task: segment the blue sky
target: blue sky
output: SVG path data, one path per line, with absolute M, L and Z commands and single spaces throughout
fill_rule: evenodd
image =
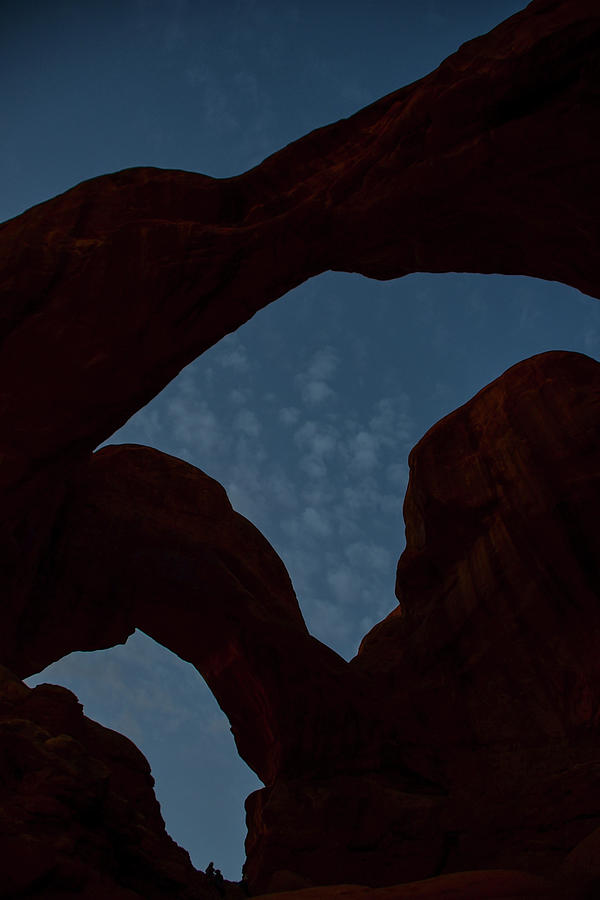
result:
M 524 277 L 417 274 L 386 283 L 338 273 L 324 273 L 263 310 L 187 368 L 108 441 L 145 443 L 194 463 L 224 485 L 235 508 L 253 521 L 271 542 L 288 566 L 309 630 L 349 659 L 364 633 L 394 607 L 395 565 L 404 545 L 402 502 L 406 485 L 408 451 L 434 422 L 460 405 L 515 362 L 547 349 L 573 349 L 600 359 L 600 304 L 571 288 Z M 131 0 L 40 3 L 21 0 L 0 6 L 0 101 L 2 105 L 0 220 L 7 219 L 87 178 L 135 165 L 185 169 L 220 177 L 243 172 L 290 141 L 428 73 L 464 41 L 483 33 L 525 5 L 515 0 L 336 2 Z M 27 681 L 63 683 L 79 696 L 87 715 L 130 736 L 150 760 L 167 829 L 202 869 L 212 860 L 232 880 L 240 877 L 245 832 L 243 799 L 261 783 L 238 757 L 226 719 L 194 669 L 137 631 L 127 644 L 102 653 L 75 653 Z

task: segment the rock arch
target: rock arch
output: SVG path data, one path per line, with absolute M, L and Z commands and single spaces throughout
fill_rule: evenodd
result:
M 90 180 L 0 226 L 0 255 L 3 261 L 0 371 L 2 387 L 3 605 L 0 662 L 22 678 L 67 652 L 120 643 L 137 626 L 199 667 L 230 718 L 240 752 L 268 786 L 249 799 L 248 875 L 255 890 L 335 880 L 332 858 L 350 880 L 378 885 L 492 863 L 550 874 L 555 851 L 526 850 L 549 810 L 539 799 L 570 783 L 563 817 L 581 822 L 551 836 L 567 852 L 582 837 L 597 735 L 597 529 L 591 513 L 598 504 L 597 455 L 598 365 L 576 354 L 546 354 L 520 364 L 430 432 L 413 452 L 413 473 L 405 510 L 413 538 L 398 568 L 401 596 L 426 597 L 419 617 L 391 615 L 371 632 L 351 665 L 308 635 L 282 562 L 252 525 L 232 510 L 221 487 L 198 470 L 155 450 L 128 445 L 91 452 L 201 352 L 301 281 L 329 268 L 385 279 L 417 271 L 501 272 L 559 280 L 599 298 L 596 258 L 600 224 L 596 207 L 600 21 L 593 0 L 536 0 L 484 37 L 467 43 L 430 75 L 335 124 L 311 133 L 237 178 L 218 180 L 191 173 L 136 168 Z M 534 485 L 526 503 L 545 522 L 566 573 L 554 609 L 553 643 L 560 665 L 542 690 L 549 660 L 535 645 L 531 666 L 524 663 L 545 591 L 529 586 L 504 641 L 522 642 L 520 681 L 497 674 L 502 642 L 486 641 L 519 582 L 519 554 L 505 533 L 516 528 L 511 510 L 525 478 Z M 436 590 L 446 619 L 454 615 L 463 676 L 479 683 L 493 671 L 497 689 L 508 692 L 502 716 L 481 722 L 475 691 L 458 689 L 437 615 Z M 443 479 L 463 452 L 466 431 L 481 504 L 445 493 Z M 538 818 L 493 851 L 480 834 L 505 828 L 524 793 L 516 771 L 532 776 L 525 793 Z M 480 796 L 484 786 L 479 752 L 495 776 L 484 824 L 455 799 Z M 429 535 L 449 514 L 456 523 L 454 556 Z M 505 490 L 488 497 L 480 469 L 504 463 Z M 393 657 L 394 640 L 411 633 L 411 675 Z M 3 679 L 10 702 L 32 705 L 10 673 Z M 514 692 L 524 681 L 532 687 L 532 704 L 514 706 Z M 441 433 L 457 454 L 439 467 Z M 554 491 L 547 488 L 556 464 L 568 475 Z M 562 449 L 558 460 L 548 448 L 549 421 Z M 35 377 L 25 378 L 23 360 L 37 359 Z M 534 447 L 542 467 L 514 448 Z M 504 603 L 478 604 L 482 590 Z M 432 671 L 429 660 L 434 646 L 443 658 Z M 459 583 L 459 604 L 443 606 Z M 452 701 L 435 705 L 442 684 Z M 518 737 L 526 734 L 526 763 Z

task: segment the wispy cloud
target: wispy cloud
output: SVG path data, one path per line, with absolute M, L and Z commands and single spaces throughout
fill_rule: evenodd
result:
M 138 434 L 198 466 L 223 484 L 234 507 L 253 522 L 273 544 L 289 571 L 310 630 L 345 656 L 353 655 L 363 635 L 364 623 L 384 616 L 394 604 L 395 565 L 403 544 L 402 505 L 407 478 L 406 456 L 416 436 L 408 395 L 399 391 L 374 399 L 365 410 L 352 392 L 337 393 L 336 382 L 349 383 L 340 353 L 331 340 L 314 349 L 301 369 L 280 368 L 278 382 L 270 378 L 266 390 L 257 359 L 265 363 L 266 346 L 285 345 L 285 339 L 270 340 L 252 356 L 241 331 L 227 338 L 182 373 L 164 392 L 161 399 L 135 416 L 115 439 L 135 440 Z M 354 360 L 350 378 L 357 379 L 364 363 Z
M 150 733 L 155 741 L 166 741 L 185 724 L 204 730 L 207 722 L 215 717 L 215 702 L 210 692 L 194 668 L 137 630 L 125 644 L 98 653 L 76 652 L 50 666 L 39 676 L 27 680 L 31 686 L 47 680 L 69 684 L 84 706 L 84 714 L 111 728 L 120 731 L 142 746 Z M 157 677 L 162 672 L 170 675 L 169 679 Z M 91 684 L 95 685 L 91 692 L 87 686 Z
M 302 513 L 302 522 L 308 533 L 318 538 L 326 537 L 330 536 L 332 532 L 332 528 L 329 522 L 329 518 L 322 509 L 319 509 L 312 506 L 307 506 Z
M 247 354 L 245 349 L 240 343 L 228 345 L 225 350 L 220 356 L 218 361 L 221 366 L 227 368 L 231 368 L 238 372 L 244 372 L 248 370 L 249 366 Z
M 255 438 L 261 433 L 262 427 L 256 414 L 251 409 L 243 409 L 234 417 L 233 426 L 248 437 Z
M 300 416 L 300 410 L 295 407 L 284 407 L 279 410 L 279 419 L 283 424 L 288 426 L 296 424 Z
M 331 346 L 325 346 L 315 353 L 306 369 L 298 374 L 295 379 L 300 388 L 302 400 L 306 405 L 315 406 L 335 397 L 335 392 L 329 383 L 337 368 L 339 361 L 337 354 Z

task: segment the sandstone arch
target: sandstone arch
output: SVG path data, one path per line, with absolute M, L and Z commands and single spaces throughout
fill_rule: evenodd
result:
M 585 836 L 585 811 L 597 736 L 595 568 L 597 531 L 588 509 L 597 509 L 597 365 L 568 353 L 525 363 L 455 416 L 456 435 L 476 409 L 486 430 L 493 397 L 501 397 L 511 441 L 531 440 L 531 404 L 515 386 L 543 380 L 572 414 L 556 424 L 567 436 L 562 462 L 573 477 L 557 492 L 541 490 L 540 520 L 561 514 L 564 564 L 576 580 L 564 590 L 583 609 L 584 635 L 571 615 L 558 638 L 560 683 L 551 680 L 547 705 L 528 731 L 527 773 L 540 772 L 527 795 L 539 818 L 493 851 L 480 834 L 504 828 L 517 808 L 514 775 L 522 749 L 508 748 L 529 709 L 526 704 L 485 758 L 510 803 L 489 795 L 489 820 L 470 819 L 455 797 L 477 797 L 482 784 L 468 774 L 475 758 L 449 749 L 447 707 L 422 721 L 422 683 L 399 687 L 378 654 L 398 633 L 397 615 L 378 625 L 351 666 L 308 635 L 283 566 L 257 531 L 232 511 L 218 485 L 191 467 L 144 447 L 93 450 L 200 353 L 292 287 L 326 269 L 354 271 L 382 280 L 417 271 L 499 272 L 559 280 L 600 298 L 596 261 L 600 222 L 597 212 L 600 18 L 593 0 L 537 0 L 484 37 L 467 43 L 429 76 L 378 101 L 345 121 L 317 130 L 237 178 L 217 180 L 198 174 L 139 168 L 92 179 L 0 226 L 2 317 L 0 324 L 1 443 L 3 626 L 0 636 L 0 662 L 22 677 L 69 651 L 122 641 L 137 625 L 199 666 L 230 715 L 240 751 L 269 786 L 249 800 L 249 874 L 256 889 L 273 888 L 278 871 L 316 882 L 331 881 L 334 854 L 353 878 L 363 882 L 378 853 L 377 883 L 388 884 L 453 867 L 501 865 L 548 873 L 554 851 L 528 852 L 532 829 L 547 825 L 542 797 L 564 787 L 559 768 L 566 766 L 571 794 L 562 812 L 580 823 L 551 836 L 566 852 Z M 411 569 L 407 590 L 454 590 L 443 578 L 464 574 L 451 558 L 440 578 L 431 576 L 431 558 Z M 490 516 L 503 522 L 505 496 L 462 516 L 460 532 L 471 540 Z M 86 534 L 108 549 L 101 561 L 111 583 L 91 583 Z M 437 630 L 424 623 L 413 643 L 416 670 L 424 672 Z M 229 603 L 212 614 L 205 591 L 199 616 L 197 580 L 206 579 Z M 185 629 L 169 623 L 164 597 L 176 584 Z M 492 729 L 469 732 L 473 711 L 464 709 L 463 739 L 489 742 Z M 4 680 L 10 702 L 31 704 L 9 673 Z M 428 492 L 414 480 L 407 509 L 411 518 Z M 203 525 L 187 502 L 192 495 L 209 514 Z M 25 379 L 23 360 L 36 358 L 39 377 Z M 541 596 L 526 594 L 530 625 Z M 453 679 L 441 664 L 431 685 Z M 155 478 L 170 484 L 158 505 Z M 149 604 L 139 585 L 159 587 Z M 547 673 L 547 657 L 536 654 L 538 672 Z M 525 463 L 507 477 L 530 477 Z M 502 594 L 502 579 L 481 580 Z M 476 451 L 480 462 L 490 457 L 483 441 Z M 81 591 L 90 596 L 91 610 L 80 607 Z M 305 719 L 291 713 L 291 700 L 300 704 Z M 231 690 L 242 681 L 243 704 Z M 496 435 L 492 454 L 503 457 Z M 294 846 L 301 825 L 302 853 Z M 394 719 L 401 709 L 404 731 Z

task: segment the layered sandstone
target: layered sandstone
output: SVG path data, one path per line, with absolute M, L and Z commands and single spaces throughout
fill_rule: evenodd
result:
M 599 365 L 581 354 L 547 353 L 516 366 L 429 432 L 413 451 L 406 505 L 407 548 L 397 568 L 398 609 L 372 630 L 350 665 L 308 634 L 284 565 L 262 535 L 232 509 L 221 486 L 197 469 L 148 447 L 124 446 L 92 451 L 199 354 L 292 287 L 329 268 L 385 279 L 417 271 L 499 272 L 559 280 L 599 298 L 597 269 L 600 105 L 600 14 L 594 0 L 536 0 L 487 35 L 467 43 L 429 76 L 285 148 L 242 176 L 219 180 L 192 173 L 137 168 L 92 179 L 0 226 L 0 386 L 1 594 L 1 813 L 5 890 L 58 900 L 68 890 L 86 897 L 210 897 L 215 890 L 164 831 L 146 762 L 128 740 L 86 720 L 71 693 L 47 686 L 31 691 L 19 681 L 72 650 L 111 647 L 139 627 L 198 668 L 229 717 L 239 751 L 266 784 L 248 799 L 247 877 L 253 893 L 328 884 L 384 886 L 426 879 L 423 896 L 442 897 L 457 885 L 464 898 L 477 877 L 490 898 L 512 889 L 544 890 L 544 876 L 578 899 L 599 890 L 594 858 L 599 811 L 598 710 L 598 441 Z
M 564 900 L 565 896 L 562 888 L 545 879 L 519 872 L 499 870 L 466 872 L 394 886 L 375 889 L 357 885 L 338 885 L 327 887 L 323 886 L 263 895 L 264 900 L 317 900 L 409 900 L 483 900 Z
M 271 783 L 277 774 L 321 770 L 344 749 L 345 720 L 356 716 L 360 703 L 361 679 L 349 672 L 344 660 L 308 633 L 285 566 L 265 538 L 249 521 L 233 510 L 222 485 L 192 465 L 146 446 L 115 444 L 93 454 L 71 482 L 30 593 L 28 616 L 19 621 L 7 666 L 24 678 L 76 649 L 94 650 L 125 642 L 137 627 L 198 668 L 229 717 L 239 752 L 265 783 Z M 311 720 L 328 722 L 328 733 L 322 736 L 305 725 Z
M 188 854 L 167 835 L 153 788 L 154 783 L 147 760 L 129 739 L 85 717 L 75 695 L 63 687 L 46 684 L 30 689 L 4 667 L 0 665 L 0 896 L 4 898 L 37 897 L 55 900 L 73 895 L 90 900 L 137 900 L 141 897 L 153 900 L 176 896 L 186 900 L 216 900 L 219 896 L 207 877 L 193 868 Z
M 599 78 L 600 14 L 595 0 L 537 0 L 484 36 L 468 42 L 426 77 L 379 100 L 349 118 L 320 129 L 280 150 L 251 171 L 225 180 L 181 171 L 135 168 L 91 179 L 0 226 L 1 374 L 5 465 L 4 486 L 57 458 L 93 450 L 163 388 L 191 360 L 291 288 L 325 269 L 344 270 L 384 280 L 417 271 L 463 271 L 531 275 L 567 283 L 593 296 L 600 296 L 595 263 L 600 228 L 595 198 L 600 180 L 596 138 L 600 129 Z M 38 359 L 39 380 L 14 380 L 30 358 Z
M 247 871 L 263 886 L 265 872 L 297 872 L 311 883 L 331 882 L 332 860 L 350 881 L 382 885 L 475 868 L 521 869 L 541 875 L 556 873 L 570 849 L 587 836 L 600 819 L 600 673 L 597 649 L 600 644 L 600 535 L 596 514 L 600 498 L 600 364 L 581 354 L 551 351 L 521 362 L 432 428 L 410 453 L 410 479 L 404 507 L 407 546 L 398 563 L 396 590 L 399 606 L 366 636 L 348 669 L 360 675 L 380 722 L 363 735 L 360 760 L 349 751 L 335 774 L 318 779 L 282 777 L 248 798 Z
M 580 354 L 551 351 L 518 364 L 429 431 L 412 452 L 405 508 L 407 547 L 398 564 L 398 608 L 366 636 L 355 659 L 347 663 L 308 634 L 284 565 L 262 535 L 231 507 L 222 486 L 192 466 L 151 448 L 129 445 L 107 447 L 94 454 L 71 481 L 30 592 L 30 616 L 16 624 L 11 667 L 23 677 L 74 649 L 96 649 L 124 641 L 137 626 L 197 667 L 227 714 L 240 752 L 267 785 L 248 799 L 247 880 L 253 892 L 331 884 L 393 885 L 471 869 L 518 870 L 573 886 L 595 884 L 598 874 L 589 861 L 600 800 L 598 744 L 599 536 L 594 517 L 600 498 L 600 364 Z M 62 830 L 77 835 L 47 859 L 41 884 L 70 883 L 68 858 L 86 847 L 81 825 L 136 846 L 135 823 L 116 825 L 108 783 L 121 784 L 133 745 L 112 738 L 113 756 L 105 759 L 106 731 L 83 717 L 74 697 L 64 689 L 44 687 L 32 692 L 6 671 L 4 690 L 5 809 L 4 836 L 35 855 L 47 828 L 56 832 L 56 804 L 63 804 L 61 760 L 45 752 L 55 739 L 78 759 L 68 797 L 92 797 L 83 810 L 69 799 L 58 820 Z M 170 871 L 169 857 L 179 858 L 177 876 L 187 890 L 199 890 L 191 868 L 163 831 L 146 762 L 137 754 L 137 775 L 119 800 L 123 807 L 148 808 L 147 839 L 158 844 L 149 855 Z M 105 875 L 129 890 L 128 875 L 105 868 L 106 856 L 95 854 L 79 880 L 92 886 Z M 32 770 L 14 775 L 19 752 Z

